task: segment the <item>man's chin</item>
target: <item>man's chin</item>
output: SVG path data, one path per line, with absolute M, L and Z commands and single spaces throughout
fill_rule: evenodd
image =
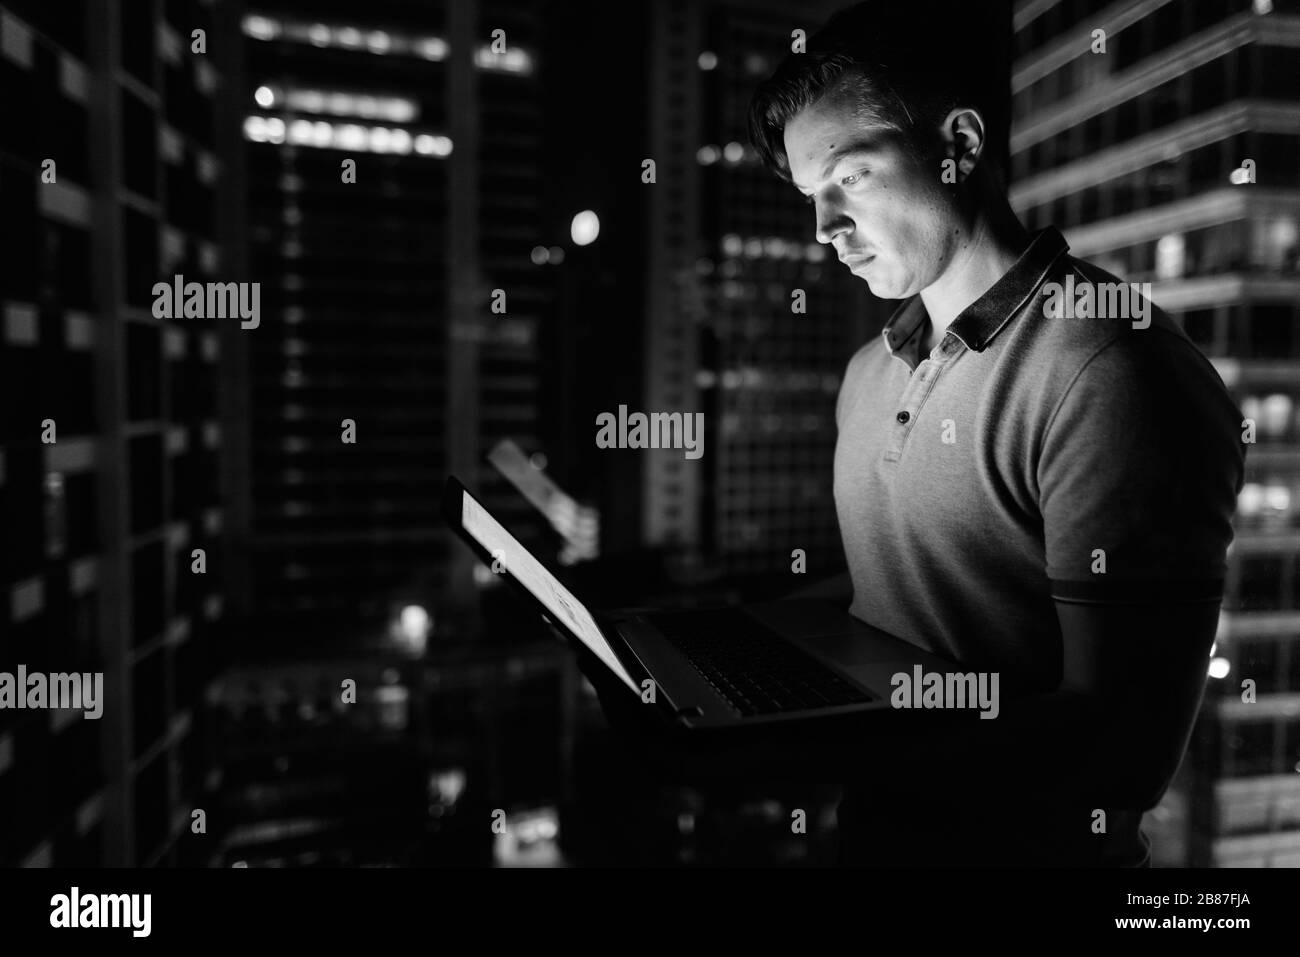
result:
M 872 279 L 859 274 L 858 278 L 862 279 L 868 286 L 873 296 L 882 299 L 901 299 L 907 297 L 900 295 L 893 284 L 879 278 Z

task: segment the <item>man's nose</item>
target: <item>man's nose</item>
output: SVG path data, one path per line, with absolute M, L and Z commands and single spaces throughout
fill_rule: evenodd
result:
M 835 237 L 842 233 L 852 231 L 854 224 L 851 218 L 838 207 L 818 201 L 816 205 L 817 217 L 815 237 L 818 242 L 824 244 L 831 244 Z

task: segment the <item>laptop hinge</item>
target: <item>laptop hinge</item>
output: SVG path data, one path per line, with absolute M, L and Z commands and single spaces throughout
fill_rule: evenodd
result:
M 609 645 L 640 687 L 645 679 L 654 680 L 648 669 L 618 630 L 617 625 L 619 619 L 607 614 L 593 612 L 593 618 L 604 634 Z M 663 686 L 655 681 L 655 704 L 663 710 L 672 719 L 688 716 L 695 716 L 700 713 L 697 707 L 679 707 Z

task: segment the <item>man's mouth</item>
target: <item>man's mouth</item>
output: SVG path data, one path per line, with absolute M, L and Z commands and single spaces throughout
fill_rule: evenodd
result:
M 853 256 L 841 257 L 841 261 L 851 270 L 871 262 L 876 257 L 873 255 L 868 255 L 864 256 Z

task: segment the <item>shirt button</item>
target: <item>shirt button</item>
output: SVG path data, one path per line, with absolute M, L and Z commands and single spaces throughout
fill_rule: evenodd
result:
M 897 413 L 896 419 L 900 423 L 907 423 L 910 418 L 909 412 L 905 411 L 901 411 Z

